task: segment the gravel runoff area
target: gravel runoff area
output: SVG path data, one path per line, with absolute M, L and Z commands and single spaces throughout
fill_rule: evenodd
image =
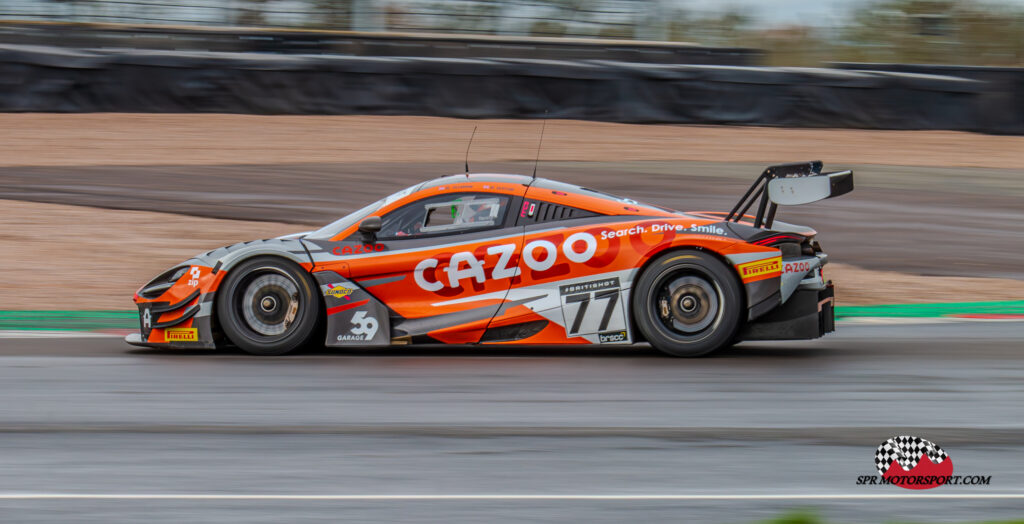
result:
M 0 309 L 28 310 L 35 309 L 128 309 L 132 307 L 131 296 L 146 281 L 171 266 L 203 251 L 240 241 L 277 236 L 302 231 L 301 227 L 293 224 L 200 218 L 171 214 L 140 211 L 99 209 L 80 206 L 0 200 L 0 263 L 5 277 L 0 282 Z M 894 293 L 899 293 L 900 302 L 925 302 L 948 301 L 970 289 L 972 300 L 1015 300 L 1024 295 L 1024 281 L 992 278 L 927 277 L 893 272 L 867 270 L 833 262 L 827 268 L 827 274 L 838 286 L 837 300 L 840 305 L 860 305 L 894 303 Z
M 0 114 L 0 166 L 71 166 L 102 165 L 342 163 L 357 162 L 450 162 L 461 164 L 471 132 L 477 127 L 471 158 L 477 162 L 534 160 L 541 127 L 540 120 L 473 120 L 427 117 L 387 116 L 274 116 L 206 114 L 25 114 Z M 719 162 L 748 162 L 766 164 L 819 158 L 827 163 L 963 167 L 1024 168 L 1024 136 L 997 136 L 947 131 L 887 131 L 835 129 L 800 129 L 721 126 L 638 125 L 551 119 L 545 128 L 542 158 L 549 161 L 574 160 L 617 162 L 636 160 L 681 160 Z

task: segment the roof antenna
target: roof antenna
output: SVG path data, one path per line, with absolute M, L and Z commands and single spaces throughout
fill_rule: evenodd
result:
M 539 162 L 539 158 L 541 149 L 541 145 L 543 140 L 544 132 L 546 125 L 547 115 L 548 111 L 546 109 L 544 120 L 542 124 L 542 128 L 538 145 L 534 168 L 532 176 L 533 179 L 536 179 L 537 170 L 537 166 Z
M 468 158 L 471 146 L 477 128 L 475 125 L 472 133 L 467 148 L 465 158 L 465 173 L 468 178 L 469 172 Z

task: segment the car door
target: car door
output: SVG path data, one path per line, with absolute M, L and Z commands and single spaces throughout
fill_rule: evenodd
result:
M 628 293 L 629 277 L 634 271 L 633 267 L 615 263 L 621 243 L 609 241 L 608 230 L 623 217 L 603 215 L 574 206 L 574 199 L 564 192 L 542 187 L 531 187 L 526 194 L 522 205 L 525 211 L 517 222 L 525 227 L 519 277 L 514 284 L 508 297 L 510 303 L 528 299 L 523 308 L 512 309 L 495 323 L 515 325 L 524 322 L 524 318 L 547 320 L 550 324 L 529 340 L 536 343 L 629 343 L 631 339 L 628 323 Z
M 492 192 L 447 190 L 442 189 L 381 215 L 381 228 L 371 245 L 372 255 L 348 260 L 350 275 L 362 288 L 386 305 L 391 312 L 391 330 L 394 338 L 427 336 L 446 343 L 476 343 L 499 308 L 516 274 L 523 228 L 515 226 L 515 215 L 512 211 L 521 200 L 521 195 Z

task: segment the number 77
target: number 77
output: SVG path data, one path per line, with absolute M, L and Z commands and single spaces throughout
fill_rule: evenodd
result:
M 568 334 L 570 335 L 578 333 L 580 329 L 588 308 L 591 299 L 591 293 L 583 293 L 581 294 L 571 295 L 566 297 L 566 303 L 580 303 L 579 307 Z M 603 298 L 608 298 L 598 329 L 599 332 L 605 330 L 610 322 L 616 304 L 619 296 L 619 289 L 613 289 L 598 292 L 594 294 L 593 300 L 599 300 Z

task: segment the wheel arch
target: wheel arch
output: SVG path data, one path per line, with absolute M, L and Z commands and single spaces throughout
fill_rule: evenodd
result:
M 227 292 L 225 285 L 233 270 L 241 265 L 254 260 L 263 259 L 272 263 L 289 263 L 295 266 L 300 274 L 304 274 L 309 280 L 311 297 L 315 303 L 315 332 L 322 331 L 326 315 L 325 302 L 316 279 L 311 272 L 312 264 L 308 259 L 280 248 L 263 246 L 257 246 L 253 248 L 230 253 L 228 257 L 218 259 L 214 264 L 220 274 L 220 281 L 216 289 L 210 293 L 211 297 L 210 327 L 214 336 L 222 341 L 230 339 L 225 331 L 220 309 L 218 305 L 223 298 L 223 292 Z
M 217 258 L 213 265 L 220 271 L 228 272 L 239 264 L 257 257 L 276 257 L 288 260 L 302 267 L 306 272 L 310 272 L 313 262 L 303 248 L 301 256 L 294 251 L 283 246 L 260 245 L 246 246 L 247 248 L 228 252 Z
M 307 273 L 311 272 L 313 261 L 305 245 L 299 239 L 266 239 L 239 243 L 215 249 L 200 255 L 194 258 L 215 269 L 215 272 L 226 274 L 242 263 L 258 257 L 277 257 L 294 263 Z M 212 313 L 212 326 L 216 329 L 220 329 L 216 311 Z M 212 301 L 216 302 L 220 286 L 213 293 Z
M 632 306 L 633 296 L 635 292 L 635 284 L 651 266 L 655 260 L 668 253 L 679 251 L 699 251 L 715 258 L 726 266 L 740 288 L 745 290 L 745 286 L 737 269 L 733 263 L 729 261 L 725 254 L 706 246 L 694 243 L 686 243 L 664 246 L 659 249 L 649 252 L 633 278 L 630 290 L 630 305 L 628 309 L 630 327 L 636 341 L 647 341 L 636 325 L 636 312 Z M 748 311 L 748 300 L 747 295 L 744 291 L 741 295 L 741 311 Z M 745 314 L 741 319 L 741 328 L 747 321 Z

